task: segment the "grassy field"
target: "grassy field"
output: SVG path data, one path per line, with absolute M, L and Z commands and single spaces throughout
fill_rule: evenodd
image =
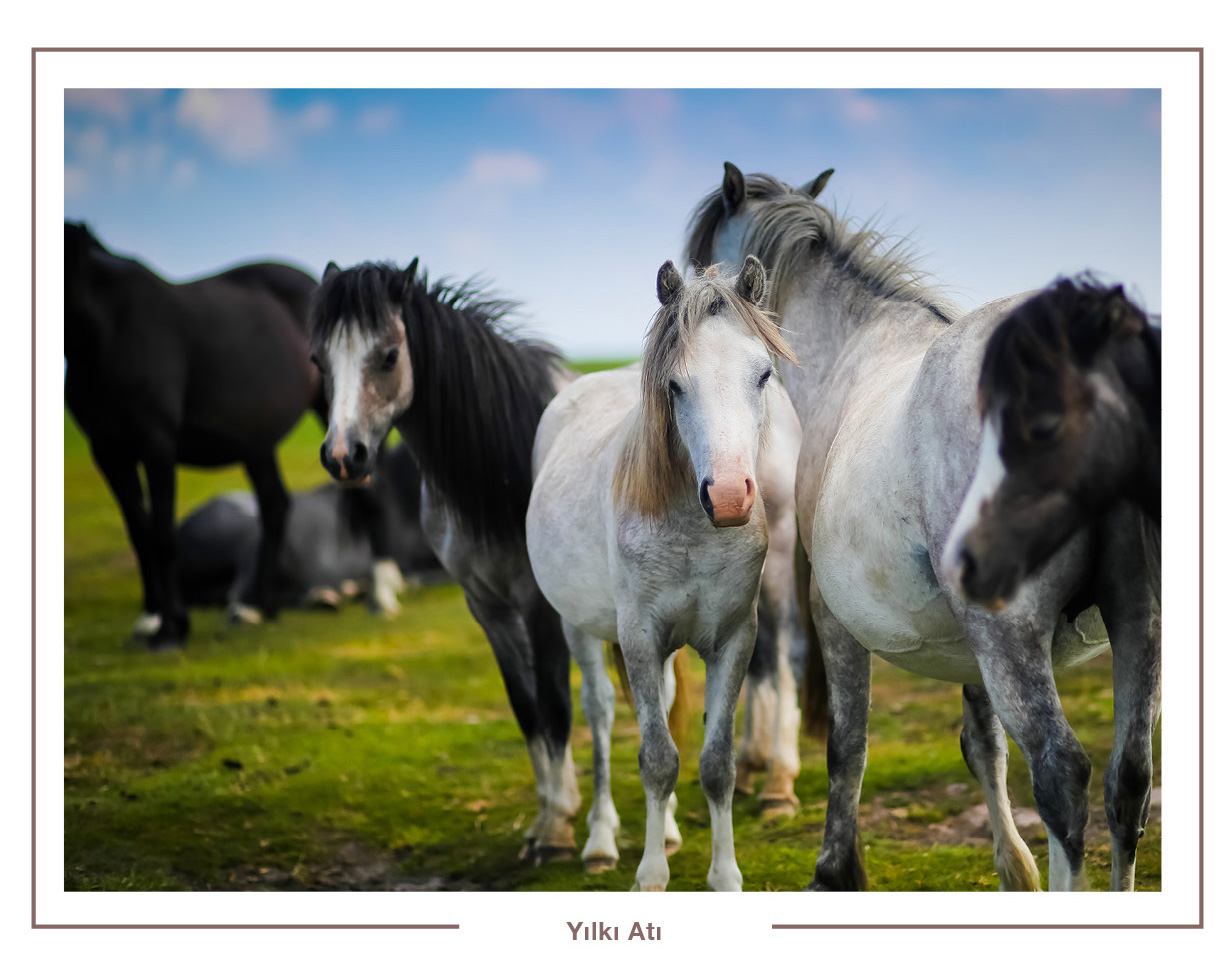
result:
M 637 773 L 637 729 L 630 707 L 619 702 L 613 742 L 613 792 L 623 822 L 619 869 L 585 877 L 577 860 L 535 868 L 517 856 L 536 801 L 530 768 L 489 649 L 454 585 L 405 594 L 400 618 L 378 620 L 356 603 L 335 614 L 287 611 L 275 625 L 228 629 L 218 611 L 192 611 L 193 637 L 183 651 L 150 653 L 127 639 L 141 600 L 136 567 L 116 508 L 76 427 L 65 417 L 65 888 L 71 890 L 284 889 L 627 889 L 632 884 L 644 834 L 644 801 Z M 982 797 L 959 754 L 960 687 L 914 677 L 877 661 L 874 670 L 871 741 L 861 814 L 871 888 L 879 890 L 989 890 L 997 888 Z M 809 880 L 823 831 L 826 794 L 823 745 L 807 740 L 797 790 L 802 806 L 794 819 L 762 820 L 753 797 L 736 796 L 736 848 L 746 890 L 799 889 Z M 1113 740 L 1110 659 L 1106 656 L 1058 678 L 1069 718 L 1093 761 L 1088 863 L 1094 887 L 1107 888 L 1109 860 L 1100 778 Z M 685 845 L 671 860 L 672 890 L 704 889 L 709 857 L 708 813 L 697 774 L 700 715 L 691 739 L 682 743 L 678 817 Z M 321 483 L 318 426 L 309 418 L 282 446 L 285 477 L 294 490 Z M 1046 875 L 1046 839 L 1032 807 L 1028 773 L 1013 749 L 1009 781 L 1023 833 Z M 177 503 L 181 515 L 217 492 L 245 486 L 241 470 L 216 473 L 181 471 Z M 1138 858 L 1138 888 L 1159 889 L 1161 807 L 1155 806 Z M 585 803 L 577 827 L 581 846 L 590 797 L 589 736 L 580 712 L 575 671 L 573 744 Z M 700 686 L 704 668 L 693 654 L 691 677 Z

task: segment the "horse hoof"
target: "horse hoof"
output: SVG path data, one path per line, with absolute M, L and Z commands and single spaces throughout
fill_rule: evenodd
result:
M 617 859 L 607 856 L 595 856 L 584 861 L 583 866 L 585 874 L 597 874 L 608 870 L 612 870 L 616 868 L 618 863 Z
M 309 590 L 304 600 L 305 606 L 311 609 L 322 609 L 336 611 L 340 609 L 341 595 L 331 587 L 318 587 Z
M 750 767 L 740 766 L 737 770 L 734 786 L 735 792 L 745 795 L 750 795 L 754 793 L 754 787 L 752 781 L 754 770 Z
M 574 849 L 570 848 L 542 845 L 536 845 L 533 861 L 535 866 L 539 867 L 548 864 L 572 859 L 574 855 Z
M 761 798 L 760 811 L 762 819 L 768 820 L 793 817 L 797 812 L 799 804 L 798 798 L 793 797 L 789 798 Z
M 254 606 L 236 602 L 228 606 L 225 617 L 228 624 L 233 625 L 259 625 L 262 620 L 262 612 Z
M 667 886 L 663 885 L 647 885 L 643 886 L 639 883 L 635 882 L 630 889 L 630 891 L 653 892 L 665 892 Z
M 147 641 L 158 632 L 162 624 L 161 615 L 154 613 L 143 613 L 134 623 L 131 630 L 131 634 L 134 639 L 140 641 Z

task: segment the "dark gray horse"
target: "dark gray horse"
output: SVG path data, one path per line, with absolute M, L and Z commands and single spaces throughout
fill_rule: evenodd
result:
M 275 588 L 279 606 L 335 607 L 349 593 L 366 592 L 373 609 L 386 613 L 396 609 L 396 595 L 405 577 L 418 584 L 434 583 L 448 578 L 427 543 L 419 522 L 419 468 L 405 448 L 396 447 L 380 462 L 373 489 L 381 490 L 376 500 L 384 506 L 384 550 L 381 557 L 374 554 L 360 491 L 331 483 L 292 495 L 283 547 L 278 561 Z M 234 492 L 212 499 L 190 513 L 178 527 L 178 571 L 184 597 L 190 605 L 233 605 L 252 584 L 257 569 L 261 530 L 256 498 L 249 492 Z

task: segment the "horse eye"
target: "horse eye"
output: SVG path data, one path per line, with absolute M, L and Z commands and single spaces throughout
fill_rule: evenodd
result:
M 399 352 L 399 348 L 392 348 L 386 355 L 382 363 L 382 369 L 385 371 L 392 371 L 398 360 Z
M 1057 415 L 1043 415 L 1034 419 L 1029 423 L 1027 431 L 1031 442 L 1047 442 L 1055 438 L 1061 426 L 1061 417 Z
M 766 370 L 761 376 L 758 382 L 758 388 L 764 388 L 768 382 L 772 373 L 772 368 Z
M 669 394 L 673 397 L 683 394 L 683 388 L 673 379 L 669 381 L 668 388 Z

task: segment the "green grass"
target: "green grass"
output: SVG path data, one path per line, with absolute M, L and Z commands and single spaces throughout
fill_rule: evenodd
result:
M 150 653 L 127 639 L 141 597 L 135 565 L 116 509 L 75 426 L 65 418 L 65 888 L 72 890 L 463 888 L 534 890 L 627 889 L 632 884 L 644 833 L 644 800 L 637 774 L 637 729 L 630 707 L 619 702 L 613 744 L 614 796 L 622 818 L 620 868 L 586 877 L 576 860 L 535 867 L 517 856 L 536 801 L 530 767 L 486 642 L 454 585 L 411 592 L 398 619 L 382 622 L 354 604 L 335 615 L 289 611 L 263 628 L 227 628 L 219 611 L 192 611 L 193 637 L 183 651 Z M 982 799 L 959 754 L 960 687 L 914 677 L 876 662 L 870 748 L 861 815 L 872 889 L 995 889 L 990 847 L 959 816 Z M 795 818 L 762 821 L 754 797 L 735 798 L 736 848 L 746 890 L 799 889 L 809 880 L 823 831 L 826 793 L 823 745 L 805 739 Z M 1107 887 L 1108 852 L 1099 779 L 1113 739 L 1109 658 L 1059 676 L 1067 711 L 1094 764 L 1089 868 L 1094 887 Z M 684 742 L 678 791 L 684 846 L 671 860 L 671 889 L 704 889 L 709 857 L 708 813 L 696 771 L 700 715 L 690 741 Z M 318 424 L 308 418 L 283 445 L 280 455 L 288 484 L 296 490 L 320 483 Z M 239 469 L 212 473 L 181 471 L 177 502 L 181 514 L 218 492 L 247 486 Z M 590 792 L 589 735 L 581 715 L 574 672 L 574 745 L 584 802 L 577 838 L 583 844 Z M 1138 887 L 1160 888 L 1160 814 L 1155 811 L 1139 854 Z M 1016 750 L 1010 762 L 1010 789 L 1018 806 L 1031 806 L 1028 774 Z M 1038 825 L 1022 829 L 1046 873 L 1046 841 Z M 690 678 L 699 685 L 704 669 L 693 655 Z

